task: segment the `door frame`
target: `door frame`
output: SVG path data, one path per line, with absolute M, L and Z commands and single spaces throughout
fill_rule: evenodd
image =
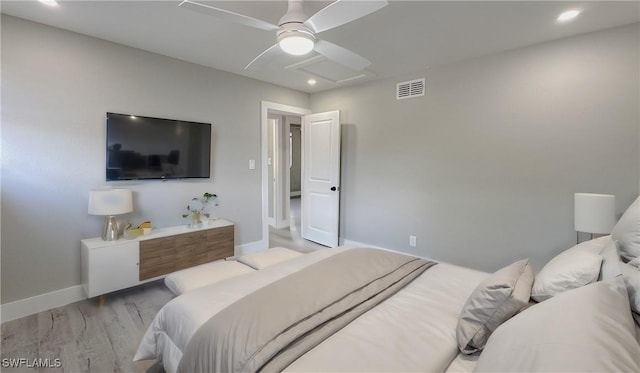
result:
M 269 115 L 267 131 L 268 143 L 267 147 L 273 147 L 273 153 L 269 155 L 269 149 L 267 149 L 267 167 L 272 169 L 272 174 L 267 176 L 269 180 L 268 187 L 269 189 L 267 205 L 268 209 L 267 214 L 268 224 L 273 227 L 277 227 L 280 220 L 279 212 L 277 207 L 278 195 L 281 187 L 280 182 L 280 151 L 281 141 L 280 136 L 282 121 L 281 116 Z M 273 202 L 273 206 L 269 206 L 269 200 Z M 273 216 L 270 215 L 269 210 L 272 210 Z M 269 136 L 272 136 L 271 141 L 269 141 Z M 271 158 L 271 164 L 269 164 L 269 158 Z M 271 123 L 273 123 L 273 127 L 271 127 Z
M 264 249 L 269 248 L 269 227 L 268 212 L 269 194 L 268 159 L 268 118 L 269 114 L 303 116 L 311 113 L 310 109 L 303 108 L 287 105 L 266 101 L 261 101 L 261 123 L 260 127 L 261 133 L 261 158 L 262 180 L 262 245 Z

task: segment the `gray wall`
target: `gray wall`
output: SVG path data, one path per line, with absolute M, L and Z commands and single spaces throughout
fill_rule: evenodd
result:
M 537 270 L 555 254 L 575 243 L 576 234 L 573 228 L 573 192 L 615 193 L 618 213 L 622 213 L 639 192 L 639 101 L 639 30 L 637 24 L 506 52 L 395 78 L 311 95 L 311 105 L 313 112 L 340 109 L 343 126 L 342 167 L 341 237 L 352 240 L 400 250 L 484 270 L 494 270 L 520 258 L 530 257 Z M 395 101 L 395 83 L 425 76 L 426 80 L 426 97 Z M 408 246 L 408 235 L 417 235 L 417 249 Z
M 86 214 L 89 189 L 105 186 L 105 113 L 109 111 L 213 123 L 212 180 L 188 181 L 109 183 L 134 190 L 134 213 L 128 217 L 134 224 L 149 218 L 158 227 L 187 224 L 181 215 L 189 199 L 207 192 L 218 193 L 220 205 L 211 212 L 236 223 L 236 245 L 261 240 L 261 170 L 248 170 L 248 159 L 255 159 L 260 165 L 260 101 L 265 100 L 300 107 L 309 107 L 309 95 L 193 64 L 3 15 L 1 24 L 2 132 L 2 237 L 1 277 L 2 303 L 8 302 L 80 284 L 80 239 L 100 235 L 103 218 Z

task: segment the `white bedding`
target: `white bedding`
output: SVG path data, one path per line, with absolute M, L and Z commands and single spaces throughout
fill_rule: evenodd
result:
M 458 354 L 455 332 L 458 315 L 464 303 L 473 290 L 488 274 L 452 265 L 441 263 L 431 268 L 403 289 L 332 336 L 294 362 L 285 371 L 446 371 Z M 194 290 L 175 298 L 161 309 L 144 336 L 134 360 L 157 358 L 163 362 L 167 373 L 175 372 L 190 339 L 200 326 L 214 314 L 246 294 L 347 248 L 342 247 L 317 251 L 258 271 L 254 274 L 238 277 L 236 281 L 228 281 Z M 456 364 L 454 371 L 466 370 L 471 364 Z

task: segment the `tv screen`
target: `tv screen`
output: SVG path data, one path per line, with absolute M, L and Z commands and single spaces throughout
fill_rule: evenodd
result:
M 106 171 L 106 181 L 152 179 L 210 178 L 211 136 L 211 124 L 137 116 L 125 114 L 107 113 L 106 138 L 107 142 Z

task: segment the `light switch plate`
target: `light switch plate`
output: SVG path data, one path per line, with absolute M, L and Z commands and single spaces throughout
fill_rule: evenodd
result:
M 249 159 L 249 168 L 250 170 L 254 170 L 255 168 L 255 160 L 251 159 L 250 161 Z

